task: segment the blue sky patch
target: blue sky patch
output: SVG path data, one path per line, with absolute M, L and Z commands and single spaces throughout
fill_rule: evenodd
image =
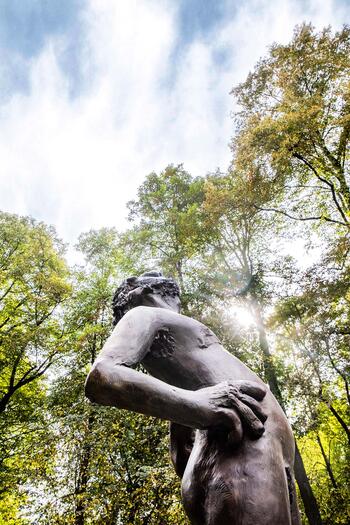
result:
M 1 48 L 18 53 L 26 58 L 30 58 L 39 53 L 47 37 L 61 33 L 65 33 L 73 29 L 78 14 L 84 0 L 0 0 L 0 44 Z
M 67 36 L 67 48 L 60 58 L 60 65 L 70 79 L 72 94 L 79 83 L 79 40 L 80 36 L 79 25 L 79 18 L 81 10 L 84 5 L 84 0 L 0 0 L 0 45 L 1 57 L 0 72 L 1 92 L 0 99 L 2 103 L 15 92 L 27 92 L 29 88 L 28 77 L 31 59 L 35 58 L 42 50 L 48 38 L 58 36 Z M 75 43 L 72 42 L 75 34 Z
M 179 18 L 181 39 L 183 43 L 189 43 L 194 39 L 199 37 L 208 36 L 216 27 L 220 23 L 225 19 L 227 2 L 220 0 L 207 1 L 199 0 L 182 0 L 180 4 L 179 13 Z

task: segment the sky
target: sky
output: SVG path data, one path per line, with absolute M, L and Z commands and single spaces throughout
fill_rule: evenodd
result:
M 286 43 L 292 38 L 294 25 L 310 21 L 318 30 L 329 24 L 336 30 L 350 21 L 350 0 L 0 0 L 0 210 L 30 216 L 54 226 L 62 239 L 74 245 L 81 232 L 104 227 L 126 228 L 127 202 L 135 197 L 138 187 L 148 173 L 161 171 L 169 164 L 184 164 L 185 169 L 195 176 L 226 169 L 230 161 L 229 142 L 233 132 L 231 113 L 235 103 L 230 93 L 232 87 L 242 81 L 273 42 Z

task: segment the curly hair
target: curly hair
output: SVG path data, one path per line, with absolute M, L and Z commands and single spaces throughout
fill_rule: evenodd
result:
M 114 326 L 118 323 L 118 322 L 130 308 L 129 292 L 137 288 L 141 288 L 148 293 L 159 294 L 163 296 L 180 296 L 180 290 L 178 285 L 174 279 L 163 277 L 162 273 L 157 271 L 151 271 L 145 273 L 138 277 L 130 277 L 123 281 L 114 294 L 112 302 Z

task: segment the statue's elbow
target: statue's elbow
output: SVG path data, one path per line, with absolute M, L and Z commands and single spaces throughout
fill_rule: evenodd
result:
M 112 371 L 111 368 L 111 363 L 105 360 L 101 360 L 94 364 L 86 380 L 85 387 L 85 395 L 91 402 L 108 406 L 115 406 L 121 408 L 125 408 L 125 396 L 126 384 L 123 372 L 123 366 L 114 366 Z
M 101 403 L 101 398 L 105 383 L 106 383 L 106 376 L 104 364 L 100 362 L 94 365 L 87 377 L 85 384 L 85 395 L 91 402 L 96 403 Z

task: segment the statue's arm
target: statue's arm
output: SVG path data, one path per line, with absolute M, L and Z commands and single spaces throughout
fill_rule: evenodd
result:
M 201 428 L 205 423 L 196 399 L 195 392 L 178 388 L 131 368 L 141 362 L 148 350 L 158 330 L 163 327 L 165 323 L 169 324 L 176 314 L 164 310 L 141 306 L 130 310 L 119 322 L 106 342 L 101 352 L 95 362 L 87 379 L 85 389 L 87 397 L 92 401 L 104 405 L 109 405 L 165 419 L 195 428 Z
M 163 328 L 179 328 L 190 333 L 192 329 L 191 319 L 167 310 L 140 306 L 129 311 L 119 322 L 106 342 L 94 364 L 86 382 L 86 395 L 92 401 L 100 404 L 113 406 L 168 420 L 189 427 L 202 429 L 220 425 L 237 430 L 237 440 L 242 434 L 241 413 L 238 406 L 239 417 L 237 413 L 236 396 L 236 389 L 220 384 L 196 391 L 181 389 L 130 368 L 140 363 L 145 356 L 157 332 Z M 263 425 L 248 407 L 244 406 L 244 412 L 248 411 L 253 420 L 253 426 L 258 425 L 257 433 L 261 435 Z M 260 390 L 260 399 L 265 395 Z M 260 387 L 255 383 L 255 389 Z

